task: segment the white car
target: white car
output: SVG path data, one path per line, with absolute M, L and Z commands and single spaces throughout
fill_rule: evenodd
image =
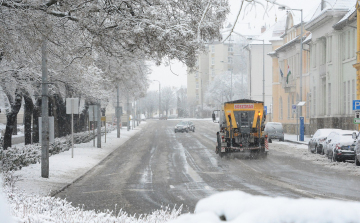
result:
M 319 146 L 318 151 L 320 148 L 320 152 L 323 156 L 324 155 L 328 156 L 329 152 L 328 152 L 331 148 L 330 144 L 337 135 L 341 134 L 342 131 L 345 131 L 343 130 L 335 130 L 329 134 L 325 140 L 319 143 Z
M 319 145 L 324 142 L 329 134 L 335 130 L 340 130 L 338 129 L 329 129 L 323 128 L 325 129 L 318 129 L 315 133 L 310 140 L 308 144 L 308 150 L 313 153 L 320 153 L 321 149 L 320 151 Z
M 328 158 L 334 160 L 332 161 L 337 161 L 354 160 L 354 154 L 355 142 L 357 142 L 353 139 L 352 134 L 355 131 L 348 130 L 344 130 L 339 133 L 339 134 L 335 136 L 329 144 L 328 153 Z

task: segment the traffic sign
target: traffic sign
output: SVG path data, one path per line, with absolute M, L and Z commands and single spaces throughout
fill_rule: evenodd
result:
M 360 124 L 360 118 L 354 118 L 354 124 Z
M 353 110 L 360 110 L 360 100 L 353 100 Z
M 360 117 L 360 110 L 355 110 L 355 119 L 359 119 Z
M 297 106 L 298 105 L 294 104 L 292 106 L 292 111 L 293 113 L 297 113 Z
M 267 106 L 264 106 L 264 112 L 266 116 L 267 114 Z

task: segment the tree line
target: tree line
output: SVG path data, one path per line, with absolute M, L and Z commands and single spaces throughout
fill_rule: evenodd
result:
M 204 42 L 222 38 L 219 31 L 229 10 L 229 6 L 227 0 L 188 0 L 178 1 L 156 0 L 86 0 L 2 0 L 0 4 L 0 85 L 10 104 L 10 108 L 6 114 L 7 119 L 3 149 L 11 147 L 11 134 L 16 126 L 16 117 L 24 100 L 25 143 L 38 142 L 37 120 L 41 113 L 41 63 L 42 59 L 41 46 L 43 42 L 47 41 L 47 61 L 49 94 L 49 114 L 55 117 L 55 137 L 68 134 L 70 130 L 69 119 L 65 112 L 65 98 L 78 97 L 86 101 L 80 115 L 76 117 L 76 131 L 83 129 L 86 124 L 86 117 L 88 105 L 101 102 L 106 105 L 118 86 L 121 90 L 121 94 L 136 99 L 144 97 L 149 84 L 147 78 L 149 70 L 144 61 L 151 60 L 160 65 L 164 59 L 169 60 L 176 59 L 186 64 L 190 69 L 194 67 L 196 53 L 204 49 Z

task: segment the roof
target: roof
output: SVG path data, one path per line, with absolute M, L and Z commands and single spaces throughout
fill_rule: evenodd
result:
M 312 37 L 312 33 L 310 33 L 303 42 L 303 43 L 307 43 L 311 41 Z
M 300 35 L 298 35 L 298 36 L 285 44 L 275 50 L 275 52 L 278 52 L 291 45 L 299 41 L 300 41 Z M 305 38 L 307 37 L 303 37 L 303 39 Z
M 315 21 L 327 12 L 331 11 L 336 12 L 348 11 L 349 9 L 355 5 L 355 1 L 345 0 L 327 0 L 325 1 L 324 2 L 325 5 L 322 10 L 321 7 L 321 2 L 318 6 L 310 19 L 307 23 L 309 25 L 314 22 L 316 23 Z
M 353 5 L 341 20 L 332 27 L 335 29 L 340 29 L 344 27 L 348 22 L 350 22 L 351 19 L 350 18 L 355 12 L 356 14 L 356 9 L 355 5 Z
M 262 101 L 258 101 L 247 99 L 240 99 L 238 100 L 237 100 L 226 102 L 223 104 L 230 103 L 263 103 Z

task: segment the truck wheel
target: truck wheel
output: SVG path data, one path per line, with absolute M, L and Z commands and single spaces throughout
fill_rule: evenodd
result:
M 193 132 L 195 132 L 195 126 L 193 129 Z
M 219 152 L 220 159 L 221 158 L 225 155 L 221 152 Z
M 356 166 L 360 166 L 360 162 L 357 158 L 357 155 L 355 153 L 355 162 L 354 162 Z
M 265 158 L 263 159 L 267 158 L 268 152 L 264 152 L 262 155 L 262 158 Z

